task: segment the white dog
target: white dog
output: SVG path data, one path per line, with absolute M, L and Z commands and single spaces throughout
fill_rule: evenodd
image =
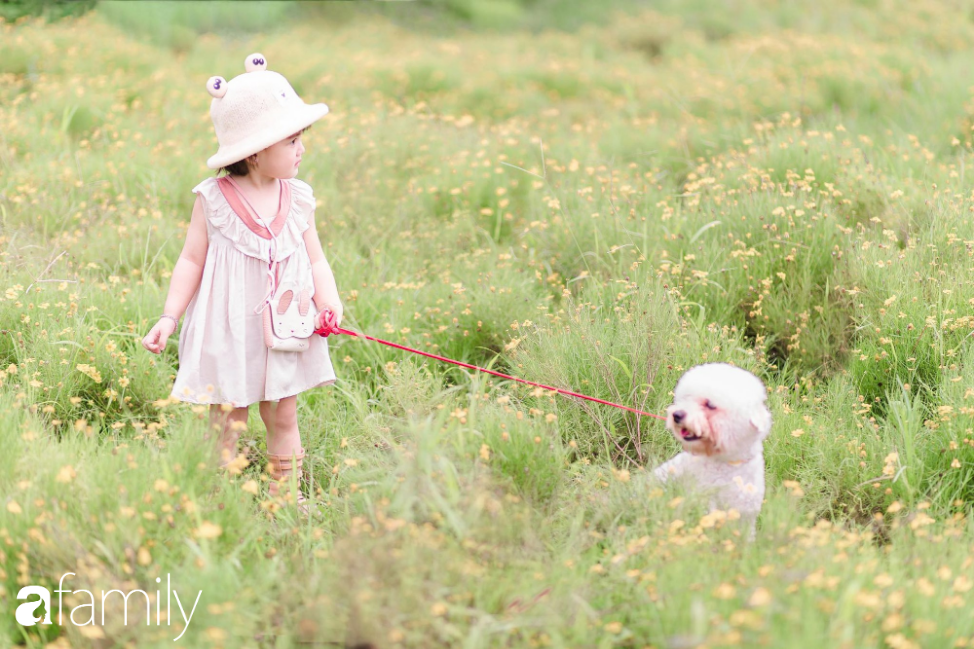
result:
M 742 521 L 749 525 L 753 538 L 755 521 L 760 511 L 765 491 L 763 450 L 762 442 L 770 432 L 772 417 L 766 403 L 767 391 L 762 381 L 746 370 L 722 363 L 709 363 L 690 368 L 679 380 L 674 392 L 674 402 L 667 410 L 667 427 L 682 444 L 684 451 L 655 470 L 655 476 L 664 482 L 674 479 L 686 480 L 691 488 L 713 490 L 710 509 L 737 510 L 741 515 Z

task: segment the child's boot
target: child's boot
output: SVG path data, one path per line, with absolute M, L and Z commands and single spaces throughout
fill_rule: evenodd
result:
M 309 501 L 300 490 L 300 484 L 302 476 L 303 461 L 305 454 L 305 449 L 301 448 L 293 454 L 274 454 L 268 453 L 268 470 L 271 479 L 268 490 L 270 496 L 274 498 L 287 491 L 290 487 L 291 475 L 295 476 L 297 488 L 295 497 L 299 512 L 307 516 L 310 512 Z
M 228 421 L 223 434 L 217 440 L 218 456 L 218 468 L 221 473 L 228 473 L 232 475 L 239 475 L 246 466 L 250 463 L 245 450 L 244 454 L 239 452 L 239 440 L 242 433 L 247 430 L 246 422 Z
M 229 451 L 221 451 L 221 457 L 218 469 L 223 473 L 231 475 L 240 475 L 246 467 L 251 463 L 246 452 L 242 453 L 237 453 L 230 455 Z

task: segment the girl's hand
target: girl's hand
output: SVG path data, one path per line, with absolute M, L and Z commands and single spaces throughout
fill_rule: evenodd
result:
M 153 327 L 150 331 L 142 340 L 143 347 L 152 353 L 159 354 L 164 350 L 168 337 L 174 332 L 176 325 L 170 318 L 161 318 Z
M 342 315 L 340 311 L 326 306 L 316 315 L 316 330 L 326 330 L 329 334 L 333 328 L 340 326 Z

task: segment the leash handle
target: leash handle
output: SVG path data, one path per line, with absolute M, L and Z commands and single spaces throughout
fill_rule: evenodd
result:
M 522 383 L 547 390 L 556 392 L 563 395 L 575 397 L 622 409 L 642 416 L 646 416 L 665 421 L 665 417 L 626 406 L 575 392 L 554 387 L 530 381 L 452 359 L 430 353 L 342 328 L 334 325 L 334 314 L 329 311 L 325 316 L 325 324 L 314 332 L 324 337 L 333 334 L 342 334 L 364 339 L 454 365 L 490 374 L 497 377 Z

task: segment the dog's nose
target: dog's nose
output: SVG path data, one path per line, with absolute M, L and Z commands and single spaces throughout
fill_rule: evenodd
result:
M 674 422 L 678 424 L 682 422 L 682 421 L 686 416 L 686 412 L 682 410 L 673 411 L 672 415 Z

